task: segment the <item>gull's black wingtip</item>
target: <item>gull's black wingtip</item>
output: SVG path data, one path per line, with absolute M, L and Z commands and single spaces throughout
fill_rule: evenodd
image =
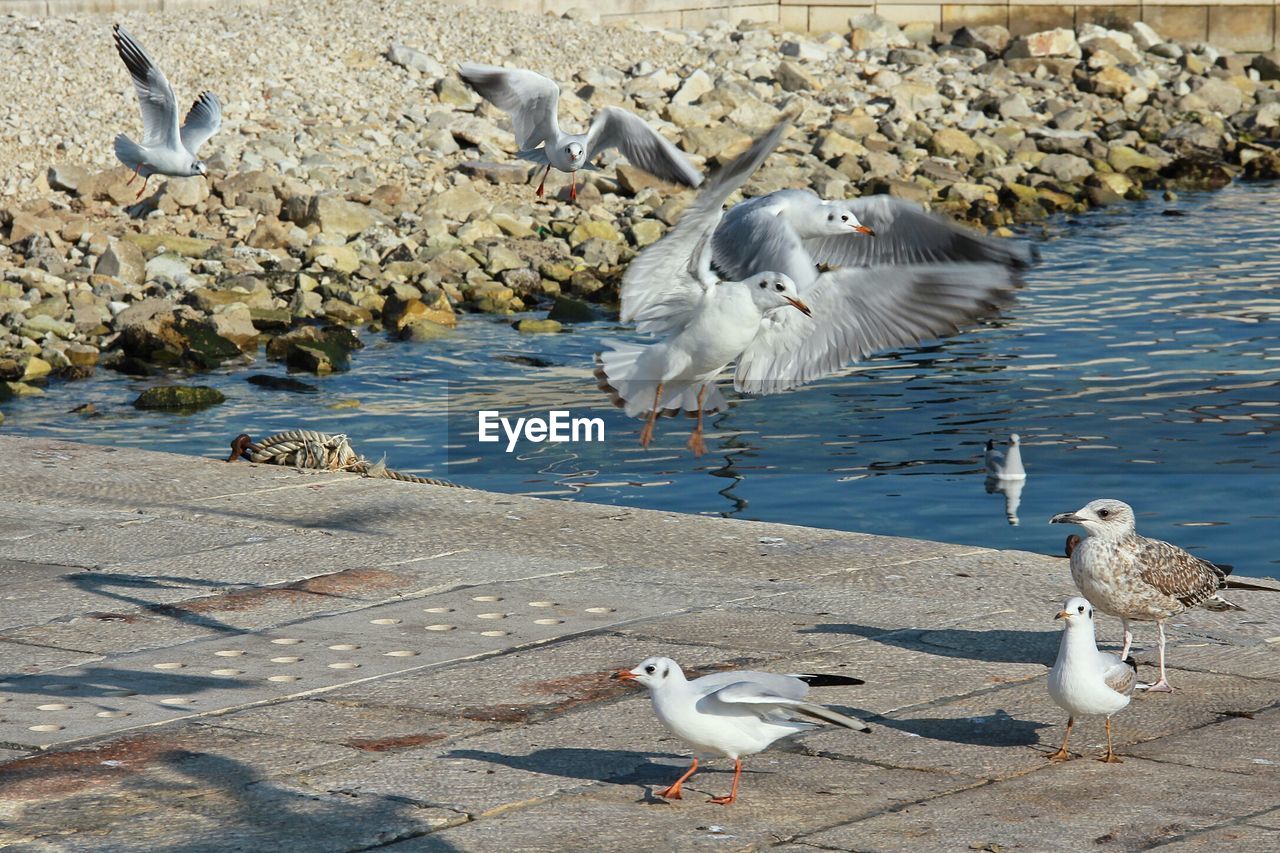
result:
M 866 684 L 864 680 L 854 677 L 839 675 L 817 674 L 804 674 L 796 676 L 807 684 L 812 687 L 851 686 Z

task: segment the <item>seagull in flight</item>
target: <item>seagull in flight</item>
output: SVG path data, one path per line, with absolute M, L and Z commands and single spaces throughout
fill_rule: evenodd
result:
M 1136 664 L 1131 657 L 1123 659 L 1112 654 L 1101 652 L 1096 647 L 1092 605 L 1085 598 L 1073 597 L 1067 601 L 1054 619 L 1066 620 L 1057 658 L 1048 676 L 1047 686 L 1051 699 L 1070 714 L 1061 748 L 1047 757 L 1055 761 L 1070 760 L 1067 746 L 1075 718 L 1079 716 L 1104 714 L 1106 718 L 1107 752 L 1100 760 L 1106 763 L 1120 763 L 1112 747 L 1111 716 L 1129 705 L 1136 680 Z
M 1149 692 L 1172 692 L 1165 670 L 1165 620 L 1200 605 L 1214 611 L 1244 610 L 1218 595 L 1218 590 L 1229 587 L 1225 569 L 1164 541 L 1147 538 L 1136 532 L 1134 510 L 1126 503 L 1110 498 L 1091 501 L 1079 510 L 1052 516 L 1051 523 L 1079 524 L 1088 534 L 1073 545 L 1069 542 L 1071 574 L 1078 589 L 1095 609 L 1121 619 L 1125 639 L 1120 657 L 1127 657 L 1132 641 L 1129 621 L 1156 621 L 1159 633 L 1159 680 L 1147 688 Z M 1274 591 L 1267 587 L 1250 585 L 1244 588 Z
M 774 150 L 790 124 L 784 119 L 746 151 L 716 174 L 665 237 L 640 253 L 627 268 L 621 288 L 623 321 L 636 320 L 640 331 L 654 334 L 661 340 L 649 345 L 613 343 L 609 351 L 596 354 L 598 383 L 630 417 L 648 416 L 639 441 L 648 448 L 657 416 L 686 410 L 697 415 L 697 424 L 687 446 L 698 456 L 706 451 L 702 436 L 704 413 L 714 413 L 728 405 L 714 388 L 715 377 L 729 364 L 749 350 L 769 317 L 780 312 L 808 315 L 811 309 L 801 300 L 794 282 L 784 274 L 765 270 L 741 280 L 724 280 L 712 271 L 712 235 L 723 214 L 724 202 Z
M 218 131 L 222 118 L 222 104 L 212 92 L 203 91 L 193 104 L 180 128 L 176 97 L 164 74 L 138 42 L 119 24 L 112 27 L 117 52 L 130 72 L 140 104 L 144 129 L 141 143 L 137 143 L 124 134 L 116 135 L 114 149 L 119 160 L 135 172 L 129 182 L 141 174 L 144 183 L 134 200 L 141 198 L 151 175 L 157 174 L 175 177 L 206 176 L 208 168 L 196 155 L 204 143 Z
M 864 723 L 805 699 L 811 686 L 863 685 L 862 679 L 830 675 L 785 675 L 748 671 L 718 672 L 689 681 L 677 663 L 666 657 L 649 657 L 633 669 L 616 672 L 615 678 L 639 683 L 649 689 L 654 712 L 663 725 L 702 756 L 726 756 L 736 762 L 730 794 L 710 799 L 710 803 L 727 805 L 736 801 L 743 756 L 759 753 L 779 739 L 829 723 L 864 733 L 871 731 Z M 696 755 L 689 770 L 671 785 L 655 793 L 667 799 L 682 799 L 681 786 L 699 769 Z
M 536 193 L 543 198 L 547 176 L 552 167 L 572 175 L 570 201 L 576 201 L 577 172 L 581 169 L 596 169 L 590 162 L 606 149 L 617 148 L 635 165 L 666 181 L 697 188 L 703 178 L 677 148 L 635 114 L 617 107 L 606 107 L 596 115 L 585 134 L 569 134 L 561 130 L 558 117 L 559 88 L 554 81 L 533 71 L 470 63 L 460 65 L 459 76 L 481 96 L 509 114 L 520 150 L 517 156 L 546 167 Z

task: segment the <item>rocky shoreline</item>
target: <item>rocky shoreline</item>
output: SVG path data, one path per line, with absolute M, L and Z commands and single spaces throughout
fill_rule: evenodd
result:
M 314 373 L 345 369 L 364 332 L 426 341 L 450 334 L 459 312 L 511 313 L 546 309 L 547 319 L 519 321 L 521 331 L 546 332 L 608 312 L 629 257 L 659 238 L 692 196 L 619 162 L 589 174 L 573 205 L 553 176 L 546 202 L 533 197 L 534 167 L 517 160 L 505 117 L 466 90 L 449 69 L 461 59 L 510 62 L 556 75 L 564 87 L 561 118 L 579 124 L 601 105 L 620 104 L 655 122 L 704 169 L 713 169 L 787 110 L 799 116 L 789 138 L 747 188 L 750 194 L 801 186 L 834 198 L 888 191 L 989 230 L 1185 187 L 1219 187 L 1237 178 L 1280 177 L 1280 55 L 1243 56 L 1165 40 L 1141 23 L 1123 32 L 1089 25 L 1014 38 L 1000 26 L 943 34 L 863 16 L 848 32 L 804 36 L 748 25 L 673 32 L 597 26 L 575 14 L 567 20 L 427 4 L 424 23 L 401 28 L 408 3 L 388 3 L 369 19 L 358 3 L 341 2 L 329 13 L 371 40 L 333 46 L 302 28 L 296 39 L 320 59 L 288 80 L 273 66 L 248 76 L 234 64 L 201 74 L 209 53 L 183 54 L 154 34 L 176 26 L 176 14 L 134 23 L 185 97 L 198 85 L 225 92 L 228 120 L 209 146 L 211 177 L 155 181 L 138 203 L 126 170 L 103 157 L 112 134 L 138 124 L 125 73 L 111 62 L 106 22 L 0 18 L 0 46 L 18 45 L 19 69 L 40 55 L 42 40 L 93 44 L 93 57 L 68 85 L 92 86 L 98 73 L 127 98 L 76 118 L 60 137 L 40 132 L 56 105 L 33 104 L 30 123 L 20 111 L 0 132 L 13 160 L 0 213 L 0 399 L 32 392 L 48 377 L 81 378 L 104 366 L 143 376 L 177 366 L 198 370 L 259 355 Z M 293 21 L 291 6 L 215 17 L 228 32 L 254 32 L 254 52 Z M 322 76 L 328 65 L 344 69 L 344 83 L 312 97 L 306 75 Z M 491 37 L 471 54 L 470 34 L 487 25 Z M 247 49 L 236 38 L 217 52 Z

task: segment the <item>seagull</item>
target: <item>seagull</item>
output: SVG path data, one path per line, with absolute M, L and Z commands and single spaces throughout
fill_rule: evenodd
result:
M 1021 460 L 1020 445 L 1020 436 L 1016 433 L 1010 435 L 1009 447 L 1007 451 L 996 450 L 993 439 L 986 442 L 984 462 L 988 477 L 1000 480 L 1026 480 L 1026 472 Z
M 1096 647 L 1092 605 L 1085 598 L 1073 597 L 1067 601 L 1055 618 L 1066 620 L 1057 658 L 1048 676 L 1048 691 L 1053 701 L 1069 713 L 1064 741 L 1058 751 L 1049 755 L 1049 759 L 1054 761 L 1069 760 L 1067 746 L 1075 718 L 1079 716 L 1104 714 L 1106 718 L 1107 752 L 1100 760 L 1106 763 L 1120 763 L 1112 747 L 1111 716 L 1129 705 L 1136 680 L 1136 664 L 1131 657 L 1123 659 L 1112 654 L 1099 651 Z
M 1008 523 L 1012 526 L 1019 526 L 1020 522 L 1018 514 L 1022 494 L 1026 483 L 1026 479 L 1002 479 L 988 475 L 985 481 L 985 491 L 989 494 L 1001 493 L 1005 498 L 1005 510 Z
M 536 194 L 543 198 L 547 176 L 552 167 L 572 174 L 570 201 L 576 200 L 576 172 L 583 168 L 595 169 L 590 163 L 600 152 L 616 147 L 635 165 L 667 181 L 697 187 L 703 178 L 677 148 L 635 114 L 617 107 L 606 107 L 597 114 L 585 134 L 566 134 L 560 129 L 558 117 L 559 88 L 554 81 L 533 71 L 464 62 L 459 68 L 459 76 L 484 98 L 510 115 L 521 158 L 546 166 Z
M 790 123 L 784 119 L 713 177 L 674 227 L 662 239 L 639 254 L 628 267 L 622 283 L 623 320 L 637 320 L 639 330 L 662 338 L 651 345 L 612 343 L 610 351 L 596 354 L 599 384 L 630 417 L 648 416 L 639 441 L 647 449 L 658 415 L 686 410 L 697 413 L 697 425 L 687 445 L 698 456 L 706 450 L 702 437 L 704 412 L 714 413 L 728 405 L 714 387 L 715 376 L 750 348 L 769 318 L 780 312 L 808 315 L 811 309 L 800 299 L 794 282 L 787 275 L 766 270 L 741 280 L 723 280 L 711 270 L 711 237 L 721 218 L 725 199 L 755 171 L 777 145 Z
M 222 106 L 216 95 L 207 91 L 201 93 L 188 112 L 183 124 L 179 128 L 177 100 L 172 88 L 162 72 L 147 53 L 118 23 L 112 28 L 118 53 L 130 72 L 140 104 L 144 128 L 141 144 L 136 143 L 123 133 L 115 136 L 114 147 L 117 158 L 134 172 L 129 183 L 140 174 L 144 182 L 135 199 L 141 198 L 151 175 L 157 174 L 176 177 L 205 176 L 208 168 L 196 155 L 201 146 L 218 131 L 222 118 Z
M 710 803 L 726 805 L 736 801 L 743 756 L 759 753 L 781 738 L 818 727 L 814 720 L 866 733 L 871 731 L 865 724 L 826 707 L 803 700 L 811 686 L 863 685 L 862 679 L 830 675 L 783 675 L 750 671 L 719 672 L 688 681 L 676 661 L 663 657 L 649 657 L 632 670 L 619 670 L 614 677 L 626 681 L 635 681 L 649 689 L 654 711 L 661 723 L 700 755 L 732 757 L 736 765 L 730 794 L 709 799 Z M 699 769 L 696 754 L 689 769 L 675 783 L 655 793 L 667 799 L 682 799 L 681 787 Z
M 884 194 L 845 200 L 825 200 L 807 189 L 786 189 L 745 201 L 730 209 L 714 235 L 715 265 L 727 274 L 740 277 L 767 270 L 787 273 L 802 289 L 816 283 L 821 268 L 902 267 L 925 265 L 989 264 L 1016 269 L 1028 267 L 1034 256 L 1026 243 L 991 238 L 959 226 L 942 217 L 927 213 L 917 205 Z
M 1127 657 L 1132 641 L 1129 621 L 1156 621 L 1159 633 L 1159 680 L 1147 688 L 1151 692 L 1172 692 L 1166 674 L 1164 621 L 1200 604 L 1213 611 L 1244 610 L 1216 593 L 1227 586 L 1225 570 L 1170 543 L 1141 536 L 1135 529 L 1135 514 L 1129 505 L 1116 499 L 1097 499 L 1078 510 L 1053 516 L 1050 523 L 1080 524 L 1088 535 L 1070 548 L 1070 564 L 1074 583 L 1086 599 L 1098 610 L 1121 619 L 1124 635 L 1121 658 Z

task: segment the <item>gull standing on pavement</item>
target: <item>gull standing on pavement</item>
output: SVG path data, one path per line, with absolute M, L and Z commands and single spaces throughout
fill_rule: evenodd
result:
M 1080 524 L 1088 535 L 1070 549 L 1070 565 L 1074 582 L 1084 597 L 1098 610 L 1121 619 L 1124 635 L 1121 658 L 1127 657 L 1132 641 L 1129 621 L 1156 621 L 1159 634 L 1159 680 L 1147 688 L 1150 692 L 1171 692 L 1165 669 L 1165 620 L 1200 604 L 1213 611 L 1245 609 L 1222 598 L 1216 591 L 1226 587 L 1226 573 L 1218 566 L 1169 543 L 1142 536 L 1135 531 L 1135 514 L 1129 505 L 1116 499 L 1096 499 L 1077 511 L 1053 515 L 1051 523 Z
M 677 148 L 636 115 L 619 107 L 606 107 L 597 114 L 585 134 L 568 134 L 561 130 L 558 117 L 559 88 L 554 81 L 533 71 L 470 63 L 460 65 L 459 76 L 484 98 L 510 115 L 521 158 L 546 166 L 536 195 L 544 196 L 546 177 L 552 167 L 572 175 L 570 201 L 576 200 L 577 170 L 596 168 L 590 164 L 598 154 L 610 148 L 617 148 L 635 165 L 664 180 L 696 188 L 703 178 Z
M 1107 752 L 1100 760 L 1106 763 L 1119 763 L 1112 746 L 1111 716 L 1129 705 L 1136 680 L 1136 664 L 1132 658 L 1122 659 L 1112 654 L 1099 651 L 1096 646 L 1092 606 L 1085 598 L 1073 597 L 1067 601 L 1055 618 L 1066 621 L 1057 658 L 1048 676 L 1047 686 L 1052 699 L 1069 714 L 1064 740 L 1058 751 L 1047 756 L 1051 760 L 1068 760 L 1070 756 L 1067 747 L 1076 716 L 1106 715 Z
M 221 103 L 213 93 L 206 91 L 197 97 L 180 128 L 176 96 L 163 73 L 143 48 L 120 25 L 114 25 L 113 32 L 117 52 L 129 71 L 139 100 L 144 128 L 141 143 L 136 143 L 124 134 L 116 135 L 114 149 L 119 160 L 135 172 L 129 183 L 140 174 L 144 182 L 135 199 L 141 198 L 151 175 L 157 174 L 175 177 L 207 176 L 207 166 L 196 156 L 201 146 L 219 130 L 222 118 Z
M 736 801 L 743 756 L 760 753 L 778 739 L 815 728 L 823 722 L 866 733 L 871 731 L 865 724 L 824 706 L 805 701 L 810 686 L 836 686 L 864 684 L 859 678 L 829 675 L 783 675 L 750 671 L 718 672 L 689 681 L 677 663 L 666 657 L 649 657 L 633 669 L 617 671 L 614 678 L 638 682 L 649 689 L 654 712 L 662 724 L 701 755 L 730 757 L 735 761 L 731 793 L 708 800 L 724 806 Z M 681 787 L 699 768 L 696 754 L 689 769 L 675 783 L 655 793 L 667 799 L 682 799 Z

